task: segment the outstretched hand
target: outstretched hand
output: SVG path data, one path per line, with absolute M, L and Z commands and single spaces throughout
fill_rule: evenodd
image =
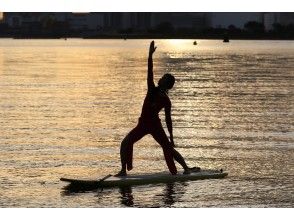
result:
M 151 55 L 154 53 L 157 47 L 155 47 L 155 44 L 153 40 L 150 44 L 149 53 Z

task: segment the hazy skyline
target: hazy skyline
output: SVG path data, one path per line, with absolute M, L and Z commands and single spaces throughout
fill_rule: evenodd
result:
M 70 37 L 91 38 L 178 38 L 182 39 L 189 38 L 207 38 L 220 39 L 228 36 L 232 39 L 294 39 L 294 13 L 273 12 L 269 13 L 259 12 L 104 12 L 82 13 L 60 12 L 8 12 L 3 14 L 3 18 L 0 28 L 0 33 L 1 37 L 29 38 L 66 38 Z

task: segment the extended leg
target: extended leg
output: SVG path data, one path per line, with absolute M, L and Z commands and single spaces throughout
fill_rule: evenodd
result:
M 176 161 L 182 166 L 184 170 L 188 170 L 189 169 L 183 157 L 182 156 L 177 150 L 173 149 L 173 156 Z
M 188 167 L 183 157 L 182 156 L 177 150 L 173 149 L 173 155 L 175 160 L 182 166 L 184 170 L 184 174 L 190 174 L 192 172 L 199 172 L 201 170 L 200 167 Z
M 160 144 L 163 150 L 164 156 L 168 167 L 170 172 L 174 175 L 177 174 L 177 170 L 173 159 L 174 158 L 173 153 L 174 155 L 173 150 L 174 150 L 172 145 L 168 139 L 162 127 L 158 127 L 152 134 L 153 138 Z
M 139 140 L 146 134 L 142 126 L 138 125 L 123 139 L 120 150 L 121 164 L 121 171 L 117 174 L 114 176 L 125 176 L 126 174 L 126 170 L 131 170 L 133 167 L 132 160 L 133 162 L 133 144 Z
M 168 165 L 169 169 L 172 174 L 174 174 L 174 169 L 176 170 L 174 163 L 174 161 L 169 158 L 170 151 L 172 153 L 172 157 L 182 166 L 184 170 L 184 174 L 188 174 L 192 172 L 191 171 L 195 172 L 196 171 L 200 171 L 200 168 L 198 167 L 191 167 L 193 168 L 188 167 L 184 159 L 180 153 L 176 150 L 174 148 L 168 139 L 163 129 L 164 128 L 158 128 L 156 132 L 154 132 L 154 135 L 152 134 L 154 138 L 163 148 L 166 161 Z

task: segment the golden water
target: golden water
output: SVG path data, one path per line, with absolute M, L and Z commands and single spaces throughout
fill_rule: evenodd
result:
M 78 39 L 58 40 L 22 40 L 0 39 L 0 207 L 122 207 L 127 206 L 150 207 L 293 207 L 294 145 L 294 41 L 235 41 L 225 44 L 217 40 L 198 40 L 198 45 L 194 47 L 193 40 L 156 40 L 158 48 L 154 57 L 155 81 L 168 71 L 176 76 L 176 86 L 170 92 L 175 141 L 178 149 L 186 159 L 189 165 L 196 165 L 205 168 L 223 168 L 229 172 L 229 177 L 222 180 L 206 180 L 168 185 L 164 184 L 135 187 L 128 189 L 106 189 L 102 192 L 94 192 L 68 195 L 63 193 L 62 188 L 65 184 L 59 181 L 59 177 L 88 177 L 95 178 L 119 171 L 119 148 L 120 142 L 130 129 L 136 125 L 146 91 L 147 54 L 150 40 L 84 40 Z M 161 149 L 148 135 L 134 146 L 134 170 L 130 173 L 157 172 L 167 170 Z

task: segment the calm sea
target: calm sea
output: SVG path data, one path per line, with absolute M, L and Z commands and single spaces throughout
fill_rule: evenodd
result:
M 120 143 L 124 136 L 136 125 L 146 91 L 147 56 L 150 40 L 83 40 L 79 39 L 57 40 L 22 40 L 0 39 L 0 207 L 124 207 L 128 206 L 141 207 L 294 207 L 294 41 L 242 41 L 232 40 L 229 44 L 218 40 L 197 40 L 197 46 L 192 45 L 194 40 L 156 40 L 157 50 L 154 57 L 154 69 L 156 82 L 164 73 L 172 73 L 176 78 L 176 84 L 169 94 L 172 101 L 172 112 L 175 141 L 178 151 L 186 158 L 188 165 L 216 169 L 224 168 L 230 175 L 224 180 L 206 180 L 182 183 L 149 185 L 120 189 L 106 189 L 102 191 L 83 193 L 66 193 L 62 189 L 65 184 L 59 181 L 60 177 L 96 178 L 117 172 L 120 168 L 119 149 Z M 167 170 L 161 148 L 150 136 L 146 136 L 134 146 L 134 170 L 130 173 L 159 172 Z M 163 125 L 165 115 L 161 114 Z

